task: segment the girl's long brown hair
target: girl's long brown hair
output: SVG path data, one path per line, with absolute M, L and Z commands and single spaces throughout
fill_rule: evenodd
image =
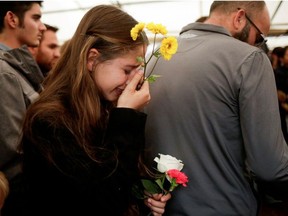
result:
M 100 93 L 87 68 L 87 58 L 89 50 L 94 47 L 99 51 L 101 57 L 96 61 L 101 62 L 115 58 L 124 54 L 140 46 L 148 45 L 148 40 L 146 36 L 133 41 L 130 35 L 130 31 L 138 22 L 128 14 L 118 8 L 111 5 L 99 5 L 89 10 L 84 16 L 79 24 L 74 36 L 72 37 L 57 63 L 46 79 L 44 85 L 45 90 L 41 94 L 39 99 L 29 107 L 24 123 L 23 132 L 28 139 L 33 140 L 33 135 L 32 126 L 35 119 L 44 119 L 51 125 L 56 127 L 60 125 L 66 127 L 73 135 L 81 146 L 92 159 L 97 160 L 90 138 L 95 128 L 105 128 L 108 110 L 114 105 L 108 102 L 104 105 L 101 101 Z M 52 153 L 44 147 L 38 146 L 43 153 L 48 159 L 53 161 Z

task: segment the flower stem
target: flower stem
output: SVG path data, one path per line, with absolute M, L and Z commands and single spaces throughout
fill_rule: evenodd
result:
M 149 78 L 149 77 L 152 73 L 154 69 L 155 68 L 157 63 L 159 59 L 159 57 L 157 57 L 157 60 L 156 60 L 152 69 L 148 75 L 147 75 L 145 79 Z
M 144 73 L 145 81 L 148 77 L 149 79 L 149 77 L 152 73 L 159 58 L 158 56 L 157 59 L 157 60 L 153 67 L 151 72 L 147 75 L 149 76 L 146 76 L 146 68 L 148 64 L 154 55 L 154 54 L 158 52 L 160 48 L 159 48 L 155 51 L 156 38 L 157 34 L 154 34 L 153 43 L 152 51 L 150 56 L 149 57 L 147 61 L 146 62 L 145 54 L 144 57 Z

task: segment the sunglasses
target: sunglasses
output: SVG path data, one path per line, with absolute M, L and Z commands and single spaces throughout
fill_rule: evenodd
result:
M 266 43 L 267 41 L 267 40 L 264 35 L 256 25 L 249 17 L 250 16 L 247 16 L 246 12 L 245 15 L 246 18 L 250 23 L 258 32 L 259 33 L 256 38 L 255 42 L 255 46 L 259 47 Z

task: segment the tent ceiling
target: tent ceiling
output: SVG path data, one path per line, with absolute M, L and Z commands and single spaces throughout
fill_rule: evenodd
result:
M 43 13 L 43 17 L 42 20 L 46 23 L 56 26 L 59 28 L 58 36 L 61 42 L 62 42 L 70 38 L 73 34 L 79 22 L 87 10 L 96 5 L 101 4 L 112 4 L 120 6 L 122 9 L 130 14 L 139 21 L 144 22 L 151 22 L 160 23 L 166 26 L 169 34 L 177 35 L 183 26 L 193 21 L 202 16 L 207 16 L 209 12 L 209 8 L 213 0 L 132 0 L 120 0 L 116 1 L 110 0 L 67 0 L 63 1 L 53 0 L 44 0 L 42 9 Z M 271 27 L 270 36 L 288 35 L 288 1 L 280 1 L 275 0 L 273 1 L 265 1 L 269 10 L 271 18 Z

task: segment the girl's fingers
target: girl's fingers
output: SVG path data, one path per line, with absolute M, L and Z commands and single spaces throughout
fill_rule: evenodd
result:
M 134 90 L 132 91 L 136 90 L 137 86 L 143 77 L 143 71 L 137 71 L 132 79 L 129 83 L 126 88 L 130 90 Z

